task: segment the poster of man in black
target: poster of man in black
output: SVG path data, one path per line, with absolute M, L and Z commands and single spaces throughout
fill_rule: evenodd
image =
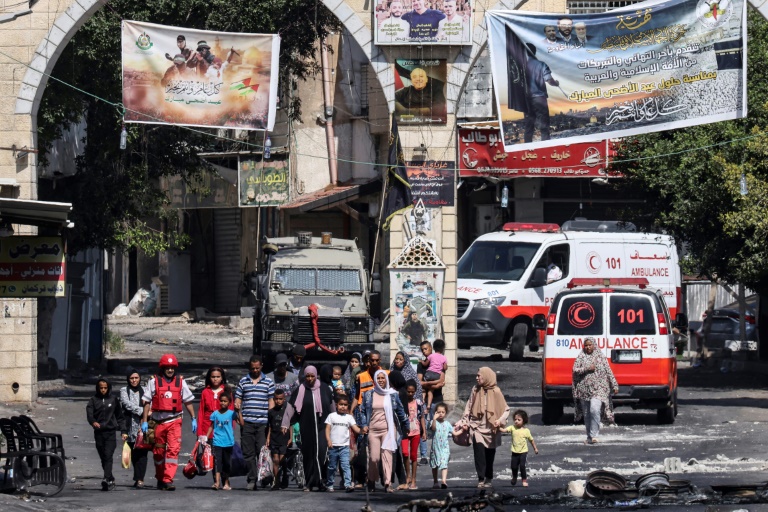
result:
M 395 112 L 398 122 L 412 124 L 445 124 L 447 120 L 447 106 L 445 94 L 445 87 L 447 71 L 446 59 L 420 60 L 396 59 L 395 64 L 396 75 Z

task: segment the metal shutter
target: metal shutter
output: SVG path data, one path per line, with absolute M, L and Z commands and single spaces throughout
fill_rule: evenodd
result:
M 220 313 L 239 313 L 240 301 L 238 290 L 241 280 L 240 257 L 240 230 L 241 224 L 239 208 L 232 209 L 214 209 L 214 243 L 215 265 L 215 312 Z

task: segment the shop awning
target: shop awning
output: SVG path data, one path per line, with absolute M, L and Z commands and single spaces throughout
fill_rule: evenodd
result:
M 381 191 L 381 180 L 374 179 L 363 183 L 352 183 L 329 186 L 321 190 L 306 194 L 296 198 L 291 202 L 279 207 L 284 210 L 294 210 L 298 213 L 302 213 L 314 211 L 321 211 L 343 205 L 362 196 Z
M 30 225 L 34 226 L 59 228 L 63 227 L 70 228 L 74 227 L 73 223 L 69 221 L 68 217 L 72 209 L 71 203 L 48 202 L 44 201 L 0 198 L 0 218 L 4 224 L 6 222 L 14 224 Z

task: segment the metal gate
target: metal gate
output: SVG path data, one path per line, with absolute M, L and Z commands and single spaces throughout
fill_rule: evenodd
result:
M 239 312 L 240 303 L 239 286 L 241 281 L 240 256 L 240 234 L 241 226 L 240 209 L 235 208 L 231 209 L 215 209 L 213 213 L 214 217 L 215 290 L 215 309 L 216 313 L 229 314 Z

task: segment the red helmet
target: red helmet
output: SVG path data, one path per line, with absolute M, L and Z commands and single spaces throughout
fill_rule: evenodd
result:
M 178 368 L 178 362 L 176 356 L 172 354 L 165 354 L 161 356 L 159 363 L 159 367 L 163 368 L 164 367 L 171 367 Z

